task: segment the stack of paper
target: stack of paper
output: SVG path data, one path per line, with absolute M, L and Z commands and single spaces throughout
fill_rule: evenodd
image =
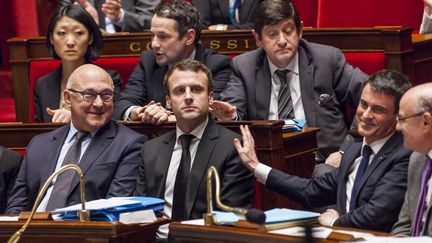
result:
M 267 230 L 272 230 L 284 228 L 309 224 L 316 223 L 318 218 L 320 214 L 318 213 L 306 211 L 281 208 L 274 208 L 276 209 L 269 210 L 265 212 L 266 217 L 265 226 Z
M 302 119 L 286 119 L 288 120 L 284 120 L 285 124 L 282 128 L 285 131 L 283 132 L 288 132 L 301 131 L 305 125 L 306 121 Z

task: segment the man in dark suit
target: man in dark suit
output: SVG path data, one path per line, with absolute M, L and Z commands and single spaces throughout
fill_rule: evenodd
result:
M 162 0 L 60 0 L 60 5 L 64 5 L 71 4 L 75 2 L 79 3 L 93 18 L 100 28 L 110 33 L 121 32 L 141 32 L 150 29 L 150 21 L 155 9 L 162 3 Z
M 257 7 L 261 0 L 234 0 L 238 2 L 234 6 L 230 6 L 230 0 L 192 0 L 193 5 L 195 5 L 199 12 L 202 25 L 206 28 L 213 30 L 241 29 L 253 29 L 253 22 L 255 15 L 255 11 Z
M 220 120 L 236 118 L 240 120 L 270 120 L 292 118 L 305 119 L 308 126 L 321 128 L 317 135 L 319 153 L 316 160 L 324 160 L 331 153 L 338 151 L 347 133 L 347 126 L 345 122 L 345 114 L 347 106 L 356 107 L 360 96 L 361 83 L 368 77 L 364 73 L 348 64 L 340 50 L 329 46 L 310 43 L 302 39 L 301 20 L 297 11 L 289 0 L 265 0 L 258 6 L 254 24 L 254 30 L 253 34 L 260 48 L 235 57 L 232 62 L 232 74 L 226 88 L 221 95 L 221 102 L 215 101 L 211 107 L 215 110 L 214 115 Z M 286 107 L 290 112 L 283 112 Z
M 183 60 L 171 68 L 166 75 L 165 84 L 167 94 L 166 98 L 167 106 L 172 109 L 177 119 L 176 130 L 149 141 L 142 147 L 142 162 L 139 167 L 139 173 L 135 195 L 151 196 L 165 199 L 164 216 L 176 221 L 201 218 L 207 207 L 206 190 L 206 175 L 209 167 L 214 165 L 220 174 L 221 182 L 221 201 L 227 205 L 248 208 L 252 207 L 254 192 L 254 185 L 253 176 L 241 162 L 232 142 L 239 135 L 217 124 L 208 117 L 209 102 L 213 99 L 211 73 L 203 64 L 194 60 Z M 159 236 L 163 238 L 167 236 L 167 227 L 161 229 Z M 189 144 L 184 143 L 189 136 Z
M 223 55 L 219 55 L 207 48 L 199 44 L 200 34 L 199 15 L 195 7 L 189 3 L 179 0 L 175 0 L 164 5 L 157 9 L 151 23 L 151 31 L 153 34 L 151 45 L 153 51 L 145 51 L 141 54 L 140 61 L 132 73 L 125 89 L 121 94 L 120 99 L 116 102 L 114 116 L 117 119 L 123 119 L 138 120 L 150 122 L 157 124 L 167 121 L 171 112 L 165 110 L 165 91 L 163 87 L 163 79 L 169 67 L 175 63 L 183 59 L 194 59 L 203 63 L 211 70 L 214 80 L 214 91 L 217 99 L 228 80 L 231 72 L 229 67 L 230 61 L 229 57 Z
M 21 163 L 22 159 L 21 155 L 2 146 L 0 146 L 0 214 L 3 214 L 5 212 L 7 200 L 9 197 L 15 182 Z
M 414 151 L 409 161 L 408 178 L 408 187 L 402 209 L 400 212 L 398 221 L 394 226 L 392 233 L 397 235 L 412 236 L 432 235 L 431 198 L 430 190 L 432 162 L 432 83 L 427 83 L 412 88 L 401 98 L 397 129 L 403 133 L 404 141 L 404 145 L 408 148 Z
M 50 175 L 61 166 L 72 163 L 77 164 L 82 169 L 85 179 L 85 192 L 86 200 L 92 200 L 104 198 L 111 196 L 129 196 L 134 193 L 141 145 L 145 142 L 146 137 L 131 130 L 123 125 L 111 120 L 113 108 L 113 83 L 108 73 L 99 67 L 91 64 L 85 64 L 76 69 L 69 78 L 64 95 L 64 100 L 71 110 L 71 123 L 48 133 L 35 136 L 28 145 L 25 157 L 19 173 L 11 196 L 8 201 L 7 213 L 16 213 L 31 210 L 40 189 Z M 49 211 L 80 202 L 79 183 L 78 175 L 68 171 L 58 176 L 47 191 L 38 207 L 38 211 Z
M 337 210 L 329 209 L 318 218 L 319 223 L 325 226 L 340 226 L 382 231 L 390 231 L 392 226 L 396 222 L 398 213 L 403 203 L 403 198 L 407 185 L 407 175 L 408 159 L 411 152 L 404 147 L 401 134 L 395 131 L 399 100 L 403 94 L 410 86 L 406 77 L 395 71 L 384 70 L 373 75 L 366 81 L 361 94 L 360 103 L 357 109 L 356 116 L 359 134 L 363 137 L 363 142 L 354 144 L 348 147 L 342 158 L 340 167 L 330 172 L 311 179 L 307 179 L 287 174 L 262 164 L 258 160 L 254 151 L 254 142 L 250 132 L 242 127 L 243 139 L 243 147 L 238 139 L 234 142 L 244 164 L 254 173 L 258 180 L 268 188 L 309 206 L 315 207 L 336 204 Z

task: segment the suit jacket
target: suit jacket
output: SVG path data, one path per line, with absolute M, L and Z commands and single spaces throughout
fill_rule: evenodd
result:
M 347 127 L 344 120 L 346 106 L 357 107 L 360 98 L 362 82 L 368 78 L 366 74 L 348 64 L 340 50 L 329 46 L 311 43 L 301 39 L 298 50 L 299 60 L 299 72 L 301 96 L 308 126 L 321 128 L 317 135 L 318 146 L 324 158 L 333 152 L 338 150 L 347 133 Z M 248 120 L 268 120 L 271 91 L 271 76 L 269 66 L 265 51 L 261 48 L 254 50 L 235 57 L 232 62 L 232 74 L 228 83 L 221 95 L 221 100 L 236 106 L 239 119 Z M 327 94 L 330 98 L 323 101 L 319 98 L 323 94 Z
M 51 122 L 52 118 L 46 111 L 46 108 L 49 107 L 52 109 L 59 109 L 60 97 L 60 83 L 62 72 L 62 67 L 60 66 L 59 68 L 52 72 L 40 78 L 36 82 L 35 87 L 33 93 L 33 102 L 35 110 L 35 118 L 34 118 L 36 122 Z M 120 88 L 122 81 L 117 71 L 111 70 L 104 70 L 107 71 L 113 80 L 114 86 L 114 100 L 118 99 L 120 92 Z
M 239 25 L 233 25 L 229 18 L 229 0 L 192 0 L 192 2 L 198 10 L 202 24 L 207 29 L 210 25 L 223 24 L 227 24 L 229 29 L 252 29 L 255 15 L 256 9 L 261 0 L 246 0 L 241 3 L 239 10 Z
M 153 16 L 155 10 L 162 2 L 162 0 L 122 0 L 121 5 L 124 12 L 123 22 L 122 26 L 114 25 L 117 32 L 141 32 L 150 29 L 151 19 Z M 105 29 L 105 14 L 101 11 L 102 5 L 106 0 L 93 0 L 93 5 L 98 13 L 99 20 L 99 24 L 100 28 Z M 72 0 L 60 0 L 60 4 L 63 6 L 75 2 Z
M 397 223 L 393 226 L 392 234 L 402 235 L 409 236 L 411 232 L 411 227 L 414 220 L 419 196 L 421 187 L 421 180 L 424 164 L 426 160 L 426 155 L 417 152 L 413 152 L 410 158 L 408 173 L 408 187 L 407 191 L 405 195 L 405 199 L 401 210 L 399 216 Z M 432 228 L 431 205 L 429 205 L 425 212 L 427 216 L 424 227 L 423 235 L 432 235 Z
M 139 64 L 135 68 L 131 75 L 129 80 L 118 101 L 115 106 L 114 117 L 116 119 L 123 119 L 123 114 L 129 107 L 134 105 L 138 106 L 142 106 L 153 100 L 159 102 L 165 106 L 165 98 L 166 94 L 163 84 L 164 77 L 168 70 L 168 65 L 161 66 L 156 63 L 155 56 L 153 51 L 144 51 L 141 55 Z M 230 58 L 224 55 L 220 55 L 209 49 L 199 44 L 196 47 L 195 59 L 201 62 L 207 66 L 213 75 L 213 90 L 215 94 L 215 98 L 219 99 L 219 94 L 224 88 L 228 80 L 231 73 L 230 64 Z
M 186 197 L 186 218 L 191 219 L 202 218 L 202 214 L 206 212 L 207 203 L 206 194 L 206 179 L 207 170 L 211 165 L 215 166 L 220 174 L 221 182 L 221 198 L 222 202 L 228 205 L 248 208 L 252 207 L 255 188 L 253 176 L 241 162 L 237 152 L 233 144 L 233 139 L 239 135 L 209 120 L 199 144 L 191 170 Z M 148 142 L 142 147 L 142 161 L 139 167 L 139 173 L 135 195 L 156 197 L 164 199 L 166 177 L 168 172 L 169 165 L 176 139 L 176 132 L 172 131 Z
M 403 147 L 403 140 L 401 134 L 395 133 L 385 144 L 375 156 L 367 168 L 362 178 L 356 200 L 355 205 L 355 209 L 349 212 L 346 211 L 346 202 L 347 198 L 346 183 L 352 165 L 356 158 L 360 157 L 361 143 L 354 144 L 347 149 L 342 158 L 340 167 L 330 172 L 311 179 L 305 179 L 290 175 L 274 169 L 271 170 L 267 178 L 266 187 L 287 196 L 308 206 L 317 207 L 336 204 L 340 217 L 334 224 L 334 226 L 350 227 L 381 231 L 390 231 L 397 218 L 398 213 L 401 208 L 407 184 L 407 174 L 409 154 L 412 152 Z
M 11 192 L 21 164 L 22 159 L 21 155 L 13 151 L 7 149 L 0 145 L 0 214 L 4 214 L 6 208 L 6 204 Z
M 85 196 L 88 201 L 114 196 L 130 196 L 134 193 L 141 145 L 145 142 L 146 137 L 114 121 L 110 121 L 96 133 L 81 159 L 79 165 L 83 171 L 85 179 Z M 22 211 L 29 211 L 32 207 L 39 191 L 49 176 L 54 172 L 59 155 L 69 130 L 70 126 L 66 125 L 51 132 L 35 136 L 31 141 L 27 148 L 26 155 L 17 178 L 16 183 L 11 196 L 8 202 L 7 213 L 18 213 Z M 80 202 L 79 185 L 79 175 L 74 176 L 68 196 L 67 205 L 72 205 Z

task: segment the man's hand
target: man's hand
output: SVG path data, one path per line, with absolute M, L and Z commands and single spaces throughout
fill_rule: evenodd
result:
M 254 146 L 254 140 L 252 135 L 247 125 L 246 126 L 240 125 L 240 129 L 242 134 L 243 143 L 243 147 L 239 139 L 235 138 L 234 141 L 235 148 L 237 149 L 239 155 L 241 160 L 246 167 L 251 171 L 254 172 L 256 168 L 256 166 L 260 163 L 257 157 Z
M 321 225 L 329 227 L 332 227 L 334 222 L 339 218 L 339 214 L 336 210 L 332 209 L 327 209 L 326 212 L 325 212 L 319 216 L 318 221 Z
M 215 100 L 210 103 L 210 111 L 217 119 L 222 121 L 225 120 L 232 120 L 236 118 L 236 107 L 229 104 L 230 103 Z
M 325 164 L 330 165 L 336 168 L 339 168 L 341 162 L 342 156 L 343 155 L 339 152 L 334 152 L 329 155 L 325 161 Z
M 68 122 L 71 120 L 71 113 L 70 111 L 63 108 L 64 109 L 59 109 L 53 110 L 48 107 L 46 110 L 49 115 L 53 116 L 51 122 L 55 123 L 59 123 Z
M 101 9 L 104 14 L 111 20 L 116 23 L 120 21 L 121 17 L 121 0 L 106 0 L 104 4 L 102 4 L 102 8 Z
M 74 3 L 76 4 L 80 4 L 89 14 L 94 20 L 98 26 L 99 24 L 99 19 L 97 11 L 87 0 L 78 0 Z
M 175 121 L 175 118 L 171 111 L 168 111 L 164 108 L 162 106 L 159 102 L 152 101 L 143 107 L 139 107 L 132 109 L 132 110 L 129 116 L 131 120 L 135 121 L 148 122 L 153 123 L 151 124 L 159 125 L 164 123 L 168 121 Z

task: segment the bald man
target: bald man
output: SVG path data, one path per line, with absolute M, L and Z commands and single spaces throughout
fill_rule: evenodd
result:
M 48 177 L 57 169 L 66 164 L 73 163 L 78 164 L 85 175 L 85 190 L 86 200 L 92 200 L 115 196 L 129 196 L 134 192 L 138 166 L 140 159 L 140 148 L 147 138 L 112 120 L 113 104 L 113 83 L 109 74 L 99 67 L 91 64 L 86 64 L 78 68 L 71 74 L 64 92 L 64 100 L 71 111 L 71 122 L 51 132 L 35 136 L 29 144 L 11 196 L 8 201 L 6 213 L 17 213 L 31 210 L 39 190 Z M 78 177 L 71 173 L 62 173 L 52 184 L 38 207 L 38 211 L 50 211 L 80 202 L 79 183 Z
M 397 129 L 403 133 L 405 146 L 414 151 L 410 158 L 408 173 L 408 188 L 405 196 L 405 200 L 400 213 L 398 221 L 394 226 L 392 233 L 400 235 L 411 236 L 432 235 L 431 199 L 432 195 L 431 179 L 432 159 L 432 82 L 427 84 L 419 85 L 409 90 L 401 99 L 399 113 L 397 119 Z

